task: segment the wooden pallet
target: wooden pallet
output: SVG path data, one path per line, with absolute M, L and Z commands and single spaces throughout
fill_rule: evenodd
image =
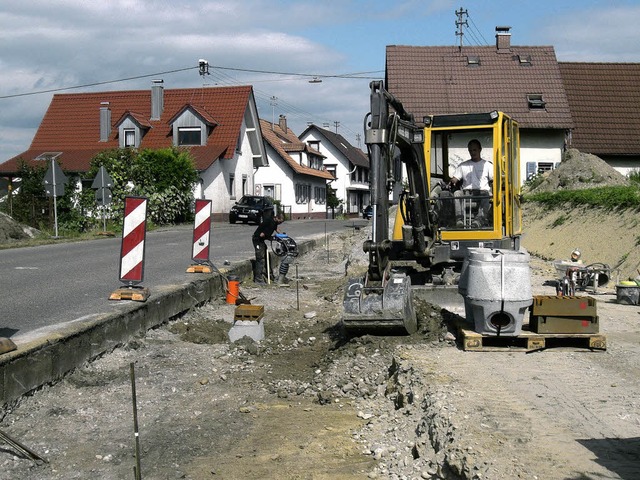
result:
M 602 334 L 576 334 L 572 333 L 564 334 L 540 334 L 528 331 L 524 329 L 519 336 L 498 336 L 483 335 L 472 330 L 461 326 L 458 331 L 462 342 L 463 350 L 468 351 L 502 351 L 514 349 L 528 351 L 533 351 L 556 347 L 564 347 L 585 348 L 601 350 L 606 350 L 606 336 Z
M 239 320 L 244 321 L 259 321 L 263 318 L 264 312 L 264 306 L 260 305 L 242 305 L 236 306 L 234 314 L 234 320 L 237 321 Z
M 145 287 L 135 286 L 133 287 L 122 287 L 118 289 L 111 293 L 109 300 L 129 300 L 141 302 L 146 302 L 150 295 L 149 289 Z

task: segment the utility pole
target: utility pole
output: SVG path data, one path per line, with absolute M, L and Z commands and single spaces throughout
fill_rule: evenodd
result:
M 338 134 L 338 129 L 340 125 L 340 122 L 338 121 L 334 121 L 335 133 Z
M 270 104 L 272 107 L 272 130 L 274 130 L 275 126 L 275 107 L 277 106 L 277 102 L 278 98 L 275 96 L 271 96 L 270 99 Z
M 455 24 L 456 26 L 456 30 L 455 34 L 460 37 L 459 44 L 459 50 L 461 50 L 463 45 L 463 26 L 469 26 L 466 19 L 468 16 L 468 10 L 461 8 L 455 12 L 457 17 Z

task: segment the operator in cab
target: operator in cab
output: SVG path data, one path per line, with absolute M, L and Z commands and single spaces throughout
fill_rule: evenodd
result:
M 472 139 L 468 144 L 468 150 L 471 158 L 459 164 L 449 182 L 449 186 L 455 188 L 460 188 L 454 192 L 454 196 L 461 200 L 455 201 L 456 225 L 460 227 L 464 226 L 464 218 L 463 203 L 460 197 L 467 196 L 476 196 L 487 197 L 481 199 L 478 214 L 475 219 L 478 225 L 487 223 L 490 204 L 490 198 L 492 194 L 493 174 L 493 163 L 481 157 L 482 147 L 480 141 L 476 139 Z

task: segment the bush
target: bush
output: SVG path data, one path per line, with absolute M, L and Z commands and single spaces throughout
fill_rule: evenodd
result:
M 193 188 L 199 177 L 189 152 L 182 150 L 169 148 L 157 150 L 143 150 L 139 153 L 131 149 L 104 151 L 93 159 L 89 175 L 95 177 L 100 167 L 104 165 L 114 182 L 112 190 L 112 202 L 108 210 L 108 216 L 115 222 L 121 223 L 125 196 L 143 196 L 148 198 L 148 218 L 159 226 L 189 220 L 192 214 Z
M 162 225 L 190 220 L 192 216 L 193 189 L 199 177 L 192 158 L 186 150 L 168 148 L 159 150 L 114 149 L 102 152 L 92 159 L 90 169 L 87 173 L 88 180 L 96 177 L 100 167 L 104 166 L 113 180 L 111 204 L 101 208 L 97 205 L 94 190 L 88 187 L 78 191 L 75 187 L 81 179 L 66 172 L 68 179 L 64 196 L 56 198 L 58 226 L 67 235 L 84 232 L 103 227 L 103 214 L 111 225 L 122 225 L 125 195 L 148 197 L 148 221 L 153 224 Z M 20 188 L 11 198 L 11 214 L 16 221 L 43 230 L 53 229 L 53 199 L 45 196 L 43 178 L 50 163 L 44 162 L 36 167 L 30 167 L 23 161 L 19 166 Z M 4 208 L 8 209 L 8 202 L 4 202 Z
M 525 201 L 537 202 L 548 206 L 554 208 L 567 204 L 574 206 L 579 206 L 584 205 L 604 208 L 610 210 L 632 208 L 640 208 L 640 188 L 636 185 L 629 186 L 620 186 L 602 187 L 578 190 L 562 190 L 555 192 L 545 192 L 528 195 L 525 196 Z

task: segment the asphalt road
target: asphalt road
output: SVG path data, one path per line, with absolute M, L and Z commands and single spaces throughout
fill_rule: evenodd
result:
M 127 301 L 109 301 L 110 294 L 123 285 L 119 280 L 119 271 L 121 238 L 117 237 L 80 242 L 62 243 L 33 247 L 0 250 L 0 313 L 0 337 L 12 337 L 14 340 L 37 331 L 55 329 L 57 325 L 119 310 Z M 192 226 L 177 226 L 148 232 L 145 244 L 145 260 L 143 286 L 149 289 L 153 298 L 154 287 L 165 285 L 178 285 L 191 281 L 196 274 L 187 274 L 186 269 L 191 263 Z M 254 257 L 251 237 L 256 225 L 214 223 L 211 232 L 210 260 L 220 269 L 227 260 L 231 265 Z M 324 239 L 328 233 L 366 224 L 366 219 L 350 220 L 299 220 L 283 223 L 283 230 L 298 242 L 313 238 Z

